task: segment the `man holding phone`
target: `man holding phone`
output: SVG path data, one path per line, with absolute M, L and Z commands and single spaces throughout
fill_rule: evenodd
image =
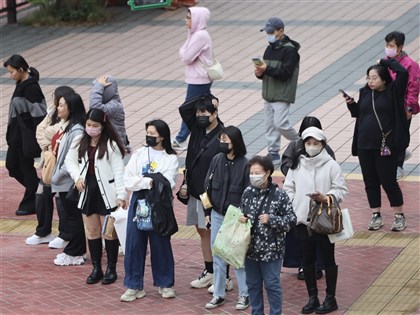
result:
M 266 131 L 266 135 L 268 147 L 268 155 L 275 166 L 279 165 L 281 160 L 279 155 L 281 135 L 290 140 L 295 140 L 299 139 L 298 132 L 290 125 L 289 118 L 289 112 L 290 104 L 295 102 L 299 69 L 299 65 L 300 57 L 298 52 L 300 44 L 290 39 L 284 32 L 284 23 L 279 17 L 271 17 L 260 31 L 265 31 L 267 34 L 267 39 L 269 43 L 264 53 L 262 64 L 258 65 L 254 60 L 255 69 L 254 72 L 257 78 L 262 80 L 262 96 L 264 100 L 264 104 Z

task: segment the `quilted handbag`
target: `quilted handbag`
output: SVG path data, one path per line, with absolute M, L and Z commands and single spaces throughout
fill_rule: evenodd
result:
M 343 230 L 342 217 L 342 213 L 338 203 L 334 195 L 328 195 L 327 203 L 314 203 L 309 213 L 307 226 L 309 234 L 315 233 L 323 235 L 334 234 L 341 232 Z

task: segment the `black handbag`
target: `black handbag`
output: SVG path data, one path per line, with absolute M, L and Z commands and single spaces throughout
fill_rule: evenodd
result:
M 309 235 L 315 233 L 323 235 L 334 234 L 341 232 L 343 229 L 342 219 L 342 215 L 340 207 L 334 195 L 327 195 L 327 203 L 312 202 L 312 206 L 308 215 L 308 221 L 307 226 Z

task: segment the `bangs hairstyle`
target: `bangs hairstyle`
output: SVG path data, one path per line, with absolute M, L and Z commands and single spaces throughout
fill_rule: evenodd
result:
M 395 42 L 398 47 L 403 46 L 405 41 L 405 37 L 404 33 L 396 31 L 394 31 L 386 35 L 385 40 L 388 43 L 392 41 L 393 40 L 395 40 Z
M 106 153 L 107 157 L 105 158 L 109 159 L 109 154 L 107 149 L 108 139 L 116 143 L 117 147 L 111 142 L 111 147 L 113 151 L 119 150 L 123 158 L 125 154 L 125 149 L 119 136 L 109 121 L 108 117 L 106 115 L 101 109 L 91 108 L 88 112 L 86 116 L 86 121 L 89 120 L 101 124 L 102 129 L 98 144 L 97 145 L 98 155 L 98 159 L 102 159 Z M 85 131 L 82 138 L 80 142 L 79 151 L 79 159 L 81 159 L 88 151 L 91 142 L 91 138 Z
M 252 157 L 248 164 L 249 169 L 250 169 L 252 165 L 258 164 L 259 165 L 263 168 L 265 172 L 269 171 L 270 172 L 270 176 L 272 175 L 274 171 L 274 167 L 273 163 L 270 158 L 266 156 L 261 156 L 257 155 L 253 157 Z
M 381 80 L 385 81 L 387 86 L 391 83 L 392 83 L 392 79 L 389 73 L 388 68 L 382 65 L 376 65 L 378 64 L 370 66 L 367 70 L 366 75 L 368 78 L 370 70 L 376 70 L 378 74 L 378 75 L 381 79 Z M 369 87 L 367 83 L 365 87 Z
M 149 126 L 154 126 L 158 132 L 159 136 L 163 138 L 162 143 L 162 145 L 164 149 L 167 154 L 177 154 L 175 150 L 172 148 L 170 134 L 170 129 L 166 122 L 160 119 L 155 119 L 150 121 L 148 121 L 145 125 L 145 127 L 146 131 Z
M 219 99 L 213 95 L 212 94 L 208 94 L 200 97 L 197 99 L 196 100 L 197 104 L 195 106 L 196 111 L 202 112 L 207 111 L 212 114 L 217 111 L 217 107 L 214 106 L 213 101 L 216 100 L 218 104 L 219 103 Z
M 3 66 L 5 67 L 10 66 L 18 70 L 22 69 L 20 70 L 30 73 L 30 75 L 38 80 L 39 80 L 40 76 L 39 73 L 36 68 L 32 67 L 29 67 L 28 63 L 26 61 L 21 55 L 15 54 L 8 59 L 4 62 Z
M 226 135 L 231 140 L 233 147 L 233 152 L 236 158 L 237 157 L 245 156 L 247 153 L 246 147 L 243 138 L 242 134 L 239 128 L 238 128 L 234 126 L 228 126 L 221 131 L 221 135 Z
M 83 101 L 80 95 L 76 93 L 67 93 L 62 96 L 66 102 L 69 113 L 69 115 L 68 119 L 69 123 L 64 132 L 68 132 L 73 126 L 77 124 L 81 124 L 83 126 L 85 125 L 85 121 L 86 113 Z
M 59 101 L 65 94 L 71 93 L 75 93 L 74 89 L 68 86 L 60 86 L 56 88 L 54 92 L 53 103 L 55 108 L 53 113 L 51 116 L 51 124 L 49 125 L 53 125 L 59 122 L 60 120 L 60 118 L 58 118 L 58 114 L 57 109 Z

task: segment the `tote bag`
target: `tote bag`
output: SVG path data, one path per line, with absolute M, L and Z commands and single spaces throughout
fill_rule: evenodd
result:
M 243 216 L 242 211 L 238 208 L 232 205 L 231 204 L 228 208 L 221 227 L 220 228 L 215 239 L 212 250 L 213 255 L 217 255 L 227 263 L 237 268 L 240 268 L 244 266 L 245 257 L 251 240 L 251 223 L 249 219 L 245 224 L 238 221 L 239 217 Z
M 332 234 L 328 235 L 329 239 L 331 243 L 334 243 L 338 241 L 346 240 L 350 238 L 354 235 L 354 232 L 349 212 L 349 209 L 345 208 L 341 209 L 342 215 L 343 229 L 340 233 Z

